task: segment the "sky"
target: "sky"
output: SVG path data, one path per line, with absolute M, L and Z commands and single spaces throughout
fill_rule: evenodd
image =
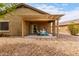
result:
M 79 3 L 30 3 L 28 4 L 34 7 L 49 13 L 54 15 L 55 14 L 64 14 L 64 16 L 60 18 L 60 22 L 73 20 L 78 19 L 79 19 Z

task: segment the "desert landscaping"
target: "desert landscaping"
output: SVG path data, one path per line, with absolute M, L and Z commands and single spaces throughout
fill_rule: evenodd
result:
M 59 39 L 55 38 L 57 39 L 50 39 L 52 40 L 48 39 L 49 40 L 41 39 L 42 40 L 36 39 L 27 39 L 25 36 L 24 38 L 18 37 L 3 37 L 1 38 L 0 39 L 0 55 L 5 56 L 76 56 L 74 55 L 78 56 L 77 55 L 79 56 L 79 40 L 78 39 L 79 37 L 72 37 L 70 40 L 70 37 L 64 38 L 60 37 Z

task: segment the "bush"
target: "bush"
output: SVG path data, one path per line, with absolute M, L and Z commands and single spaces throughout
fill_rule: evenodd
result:
M 69 32 L 70 30 L 71 35 L 77 35 L 79 32 L 79 25 L 77 25 L 73 22 L 68 25 Z

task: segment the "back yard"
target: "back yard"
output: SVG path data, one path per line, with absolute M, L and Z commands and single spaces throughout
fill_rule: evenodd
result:
M 12 56 L 10 55 L 14 56 L 18 55 L 19 56 L 53 56 L 58 55 L 56 56 L 61 55 L 59 56 L 64 55 L 69 55 L 67 56 L 72 55 L 78 55 L 79 57 L 79 37 L 72 37 L 71 39 L 71 36 L 66 36 L 65 34 L 65 37 L 61 35 L 58 39 L 56 38 L 57 39 L 47 40 L 43 39 L 45 40 L 41 39 L 43 40 L 30 39 L 26 39 L 26 37 L 22 38 L 18 37 L 11 37 L 7 38 L 9 37 L 0 38 L 0 55 L 4 56 L 2 55 Z

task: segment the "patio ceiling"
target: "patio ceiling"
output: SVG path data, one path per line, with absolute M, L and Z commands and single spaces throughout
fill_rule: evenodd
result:
M 52 21 L 57 20 L 62 16 L 64 15 L 49 15 L 45 14 L 47 15 L 19 15 L 24 19 L 22 20 L 31 21 Z
M 31 21 L 52 21 L 57 20 L 62 16 L 64 15 L 49 15 L 45 14 L 47 15 L 19 15 L 24 19 L 22 20 Z

